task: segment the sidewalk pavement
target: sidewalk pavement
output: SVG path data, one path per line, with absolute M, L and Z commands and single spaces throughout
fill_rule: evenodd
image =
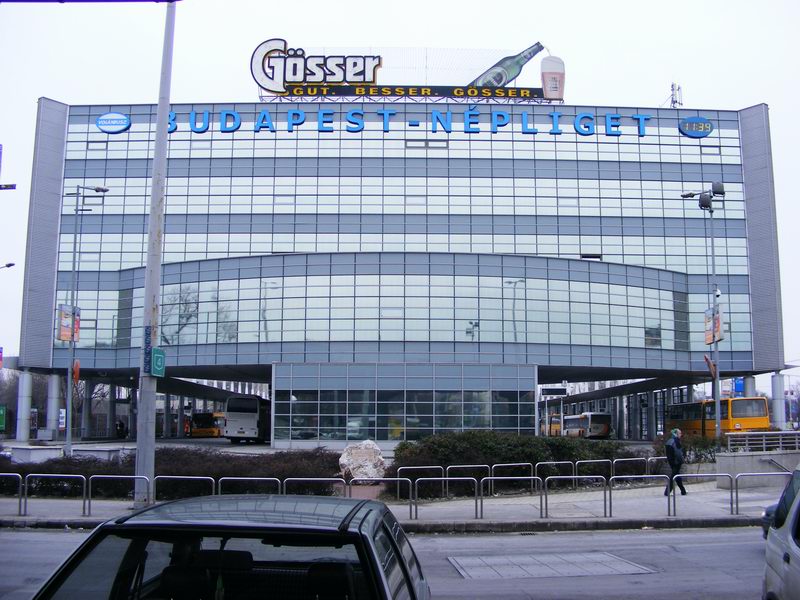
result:
M 407 532 L 423 533 L 470 533 L 662 528 L 724 527 L 760 525 L 760 516 L 763 508 L 778 501 L 783 487 L 746 488 L 739 491 L 739 515 L 731 515 L 731 490 L 718 489 L 714 481 L 699 483 L 686 483 L 688 495 L 676 497 L 676 516 L 667 516 L 667 499 L 663 494 L 663 486 L 630 487 L 616 486 L 611 494 L 611 507 L 604 510 L 603 490 L 599 489 L 585 489 L 550 492 L 546 500 L 547 516 L 542 517 L 539 495 L 510 495 L 488 496 L 483 499 L 483 519 L 475 519 L 476 504 L 474 498 L 419 501 L 418 519 L 410 518 L 409 503 L 391 499 L 386 502 Z M 18 516 L 18 498 L 2 497 L 0 501 L 0 528 L 92 528 L 106 520 L 131 513 L 134 509 L 131 500 L 92 500 L 91 515 L 82 515 L 82 499 L 28 498 L 27 516 Z

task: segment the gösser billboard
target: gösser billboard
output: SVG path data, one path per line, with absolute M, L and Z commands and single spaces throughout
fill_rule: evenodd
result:
M 505 87 L 517 78 L 526 64 L 545 48 L 539 42 L 515 55 L 504 57 L 465 86 L 402 86 L 377 84 L 377 73 L 383 63 L 380 55 L 306 55 L 302 48 L 289 48 L 285 39 L 271 39 L 259 44 L 251 58 L 251 73 L 263 91 L 279 96 L 343 97 L 402 96 L 426 97 L 539 99 L 543 101 L 563 100 L 564 82 L 564 65 L 560 58 L 548 56 L 542 60 L 542 88 Z M 348 110 L 341 118 L 338 111 L 327 109 L 312 111 L 289 109 L 278 122 L 267 108 L 262 109 L 251 125 L 255 133 L 314 129 L 319 132 L 333 132 L 338 117 L 347 133 L 363 132 L 366 120 L 378 120 L 384 132 L 391 132 L 393 126 L 425 129 L 431 132 L 497 133 L 515 121 L 523 134 L 559 135 L 570 129 L 580 136 L 590 136 L 600 133 L 611 137 L 634 134 L 645 138 L 648 134 L 647 123 L 653 116 L 648 114 L 621 115 L 616 113 L 596 114 L 583 112 L 567 117 L 557 110 L 536 117 L 530 112 L 512 113 L 502 110 L 482 110 L 474 105 L 462 112 L 431 109 L 426 120 L 411 119 L 404 123 L 399 122 L 397 110 L 379 105 L 371 114 L 379 118 L 367 119 L 365 109 Z M 216 113 L 191 111 L 186 122 L 178 122 L 174 111 L 169 114 L 169 133 L 185 130 L 200 134 L 212 129 L 224 133 L 239 132 L 244 122 L 237 110 L 221 110 Z M 127 132 L 133 123 L 129 116 L 114 112 L 99 116 L 96 121 L 97 128 L 110 135 Z M 715 129 L 708 119 L 697 116 L 683 119 L 678 128 L 682 135 L 694 138 L 706 137 Z M 625 125 L 632 126 L 629 134 L 621 129 Z

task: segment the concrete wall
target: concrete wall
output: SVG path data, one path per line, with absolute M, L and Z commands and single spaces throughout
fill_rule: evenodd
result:
M 761 452 L 716 453 L 717 473 L 729 473 L 735 478 L 738 473 L 780 473 L 781 471 L 775 464 L 771 463 L 770 459 L 781 465 L 789 471 L 793 471 L 800 462 L 800 451 L 769 451 Z M 788 480 L 783 476 L 776 477 L 748 477 L 740 479 L 738 488 L 768 487 L 781 486 Z M 718 488 L 729 489 L 730 483 L 726 478 L 718 478 Z

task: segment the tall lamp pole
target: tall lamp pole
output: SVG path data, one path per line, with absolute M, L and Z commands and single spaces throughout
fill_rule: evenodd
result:
M 77 308 L 75 300 L 76 292 L 77 242 L 79 231 L 79 221 L 83 212 L 90 212 L 91 208 L 85 206 L 85 191 L 89 190 L 102 195 L 110 190 L 105 187 L 97 186 L 93 187 L 89 186 L 76 185 L 76 192 L 64 194 L 67 196 L 75 196 L 75 201 L 73 231 L 72 260 L 70 276 L 70 305 L 69 354 L 66 383 L 66 402 L 65 413 L 66 417 L 64 454 L 72 457 L 72 404 L 75 355 L 75 325 Z
M 719 341 L 722 335 L 722 326 L 719 305 L 719 300 L 721 293 L 717 284 L 715 253 L 715 242 L 713 215 L 714 211 L 713 198 L 717 196 L 725 197 L 724 185 L 720 182 L 713 182 L 711 189 L 701 192 L 692 192 L 681 194 L 681 198 L 693 198 L 698 195 L 698 206 L 704 211 L 709 211 L 709 229 L 711 245 L 711 283 L 712 309 L 711 330 L 713 345 L 713 360 L 711 369 L 712 381 L 712 393 L 715 411 L 715 435 L 718 445 L 721 440 L 721 414 L 720 391 L 720 374 Z

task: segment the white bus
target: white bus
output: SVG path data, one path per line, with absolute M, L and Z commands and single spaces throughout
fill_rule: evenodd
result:
M 612 416 L 610 413 L 590 412 L 585 412 L 578 415 L 566 415 L 563 417 L 561 435 L 568 437 L 579 437 L 595 439 L 607 439 L 611 436 L 612 430 Z
M 256 395 L 239 394 L 230 396 L 226 400 L 224 437 L 228 439 L 233 443 L 238 443 L 242 441 L 265 442 L 270 442 L 271 420 L 271 404 L 269 400 Z

